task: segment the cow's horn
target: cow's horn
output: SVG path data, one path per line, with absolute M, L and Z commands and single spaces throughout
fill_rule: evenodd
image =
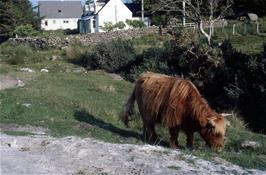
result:
M 234 114 L 228 113 L 222 113 L 220 114 L 224 117 L 232 116 Z

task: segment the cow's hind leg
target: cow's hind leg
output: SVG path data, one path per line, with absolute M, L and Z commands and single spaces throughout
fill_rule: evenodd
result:
M 178 126 L 174 127 L 169 128 L 170 138 L 170 146 L 172 149 L 176 149 L 178 146 L 178 140 L 179 130 L 180 130 Z
M 144 124 L 143 129 L 143 131 L 144 141 L 148 141 L 149 143 L 153 144 L 157 143 L 155 142 L 158 141 L 158 137 L 155 131 L 155 125 L 148 124 Z

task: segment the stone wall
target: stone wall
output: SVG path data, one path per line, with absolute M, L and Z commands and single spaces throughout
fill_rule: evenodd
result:
M 78 43 L 84 45 L 91 45 L 96 44 L 100 42 L 105 42 L 116 39 L 120 38 L 123 39 L 128 39 L 137 38 L 145 35 L 154 34 L 159 34 L 160 32 L 159 28 L 154 26 L 152 27 L 148 27 L 136 29 L 124 30 L 117 31 L 104 33 L 96 33 L 80 35 L 67 35 L 64 37 L 55 36 L 43 37 L 37 37 L 15 38 L 11 38 L 10 37 L 9 42 L 16 45 L 19 44 L 24 44 L 29 45 L 33 47 L 39 48 L 52 47 L 59 48 L 66 47 L 72 44 Z M 165 28 L 162 32 L 162 34 L 166 32 Z

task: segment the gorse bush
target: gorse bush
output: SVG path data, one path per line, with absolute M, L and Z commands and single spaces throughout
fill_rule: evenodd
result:
M 104 69 L 110 72 L 116 72 L 120 70 L 120 68 L 127 64 L 129 62 L 135 59 L 136 53 L 135 55 L 135 50 L 131 41 L 125 41 L 118 39 L 120 40 L 113 41 L 106 43 L 102 43 L 98 44 L 84 55 L 81 60 L 82 65 L 86 67 L 86 68 L 95 69 Z

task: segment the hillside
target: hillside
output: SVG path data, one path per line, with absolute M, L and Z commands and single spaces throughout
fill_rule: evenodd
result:
M 4 43 L 0 47 L 1 66 L 0 73 L 0 95 L 1 99 L 0 108 L 1 150 L 1 157 L 2 173 L 13 173 L 8 171 L 13 162 L 17 161 L 14 173 L 18 174 L 25 170 L 28 174 L 33 174 L 50 171 L 65 174 L 106 174 L 130 172 L 132 174 L 171 174 L 182 173 L 195 174 L 266 174 L 266 135 L 251 132 L 245 123 L 237 113 L 227 119 L 231 126 L 228 126 L 224 152 L 216 153 L 209 149 L 199 135 L 196 135 L 195 142 L 196 149 L 192 151 L 185 148 L 186 142 L 185 134 L 181 133 L 179 137 L 181 148 L 177 150 L 168 149 L 168 131 L 161 126 L 157 127 L 160 139 L 155 146 L 147 145 L 146 140 L 142 138 L 142 124 L 137 108 L 130 129 L 126 128 L 118 118 L 119 113 L 123 104 L 132 90 L 133 84 L 123 79 L 120 75 L 108 73 L 102 70 L 87 70 L 76 62 L 87 50 L 91 50 L 90 46 L 72 46 L 64 50 L 54 49 L 35 49 L 24 46 L 13 46 Z M 136 51 L 140 53 L 153 46 L 162 47 L 164 38 L 150 36 L 142 38 L 133 41 Z M 31 164 L 35 159 L 37 164 Z M 126 165 L 121 167 L 122 162 Z

